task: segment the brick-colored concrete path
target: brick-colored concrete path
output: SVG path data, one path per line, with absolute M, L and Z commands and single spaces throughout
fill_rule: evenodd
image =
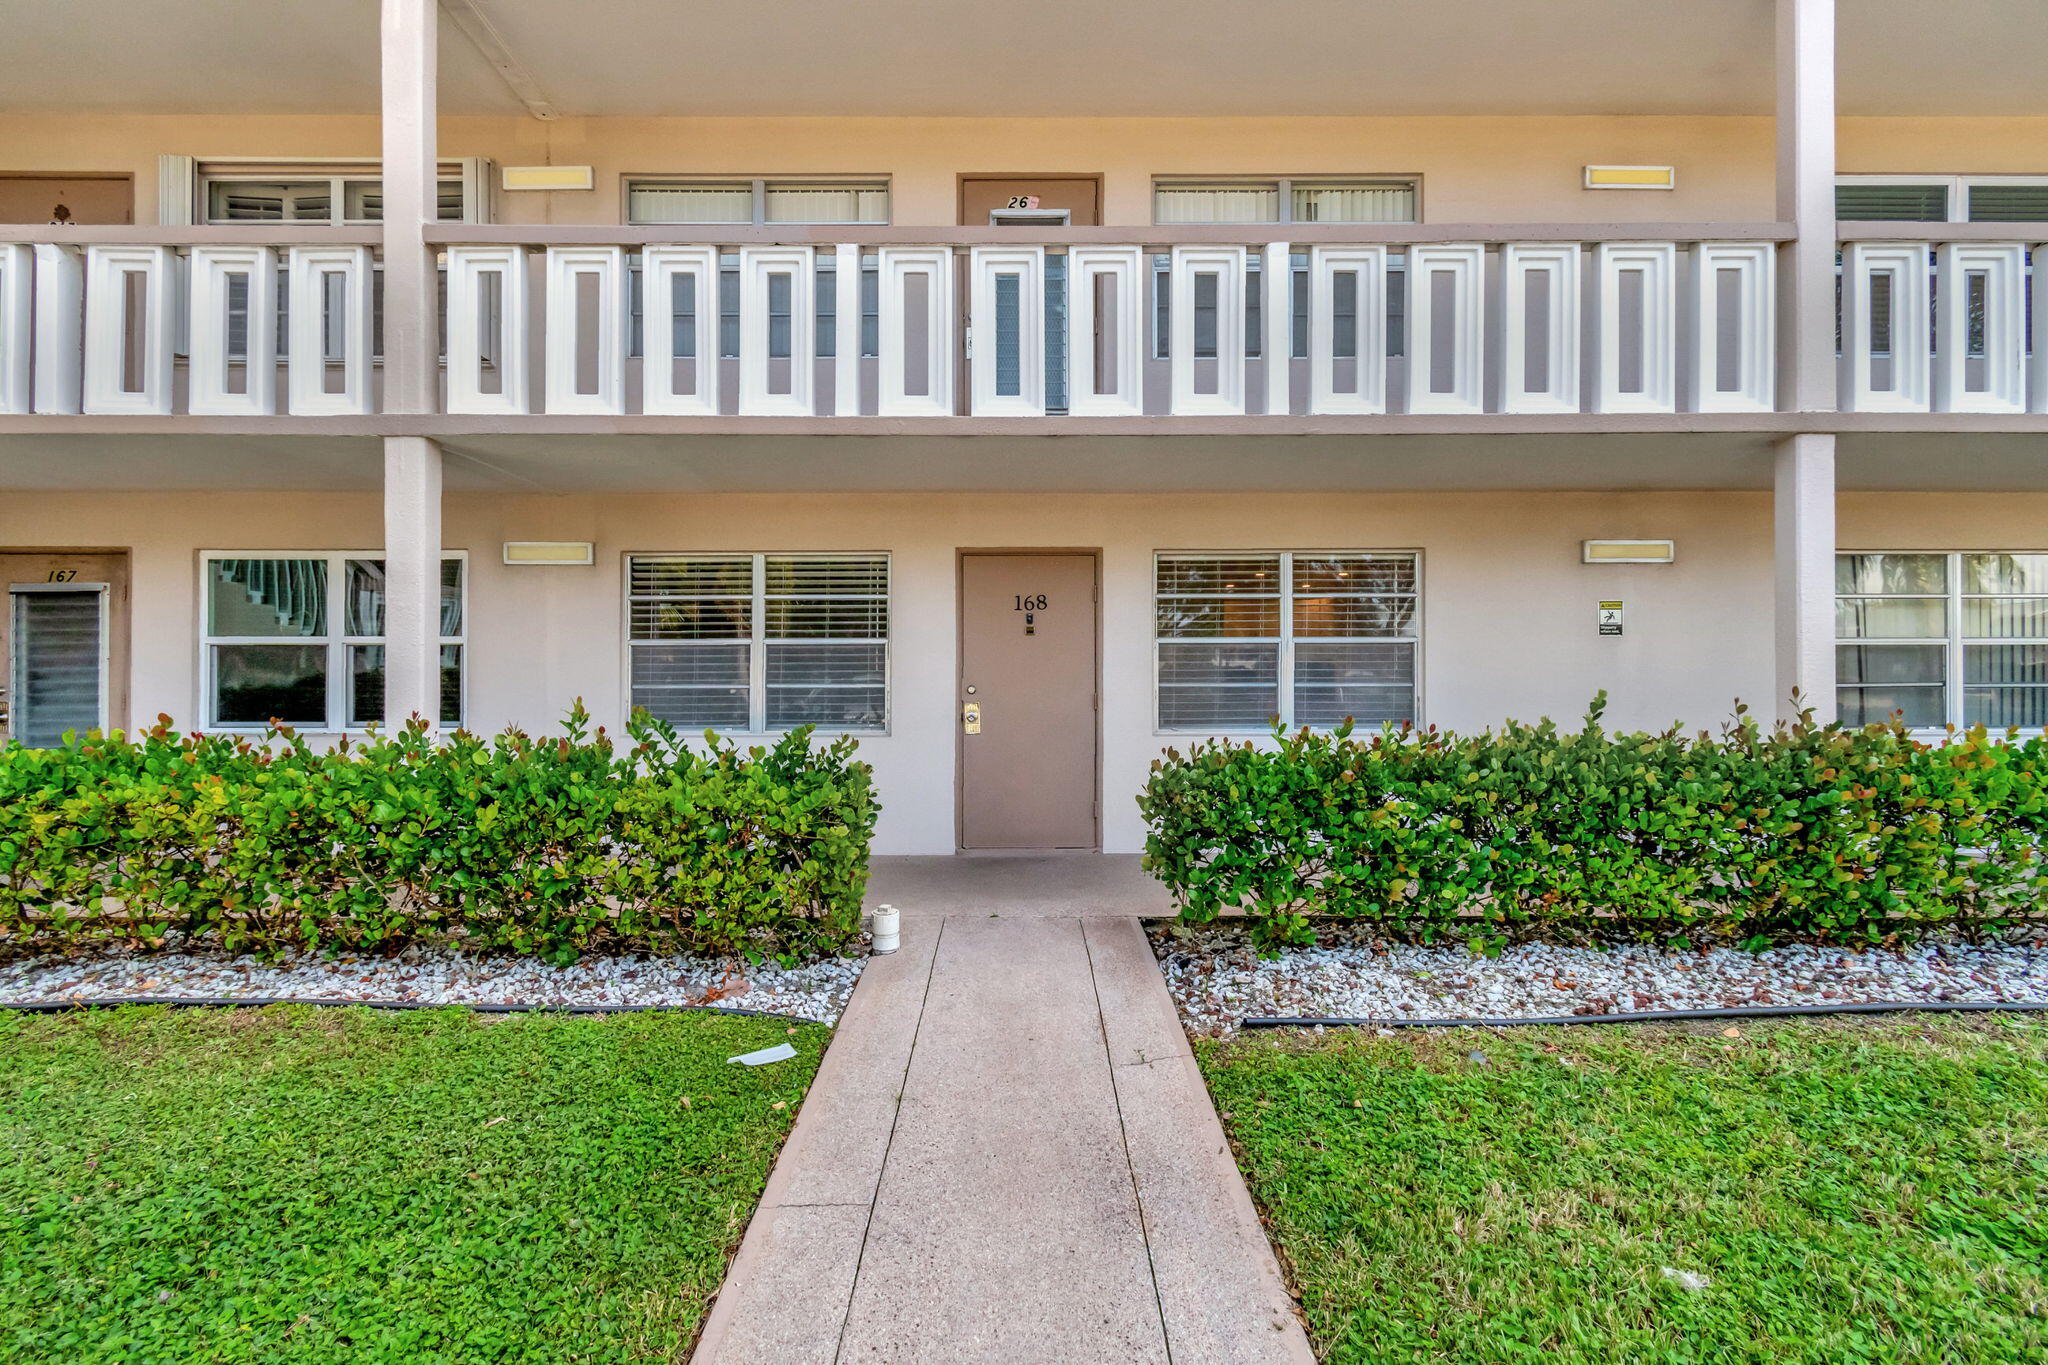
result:
M 1313 1360 L 1136 918 L 998 914 L 983 910 L 905 918 L 903 950 L 872 962 L 854 996 L 711 1314 L 694 1360 L 700 1365 L 826 1365 L 830 1362 L 1114 1363 L 1309 1362 Z

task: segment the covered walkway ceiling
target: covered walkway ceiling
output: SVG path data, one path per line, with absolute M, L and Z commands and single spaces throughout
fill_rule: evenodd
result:
M 667 0 L 443 0 L 482 13 L 561 115 L 1080 116 L 1769 114 L 1772 100 L 1772 0 L 1285 0 L 1248 9 L 1236 0 L 1041 0 L 997 6 L 986 0 L 753 0 L 682 4 Z M 94 0 L 18 0 L 8 9 L 0 49 L 0 113 L 368 113 L 378 106 L 376 0 Z M 1841 111 L 1847 115 L 2048 115 L 2048 30 L 2039 0 L 1839 0 Z M 462 29 L 443 13 L 442 108 L 446 114 L 520 115 L 525 107 Z

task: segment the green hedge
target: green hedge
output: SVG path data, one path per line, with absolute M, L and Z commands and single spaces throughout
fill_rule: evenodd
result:
M 1489 949 L 1517 932 L 1717 937 L 1758 945 L 1790 938 L 1852 943 L 1909 937 L 1931 926 L 1985 927 L 2034 914 L 2047 881 L 2042 838 L 2048 831 L 2048 738 L 1966 732 L 1936 746 L 1917 742 L 1899 725 L 1847 728 L 1810 721 L 1762 728 L 1742 710 L 1720 733 L 1606 733 L 1602 692 L 1579 733 L 1561 733 L 1551 721 L 1465 736 L 1429 730 L 1277 734 L 1271 746 L 1211 741 L 1156 762 L 1139 803 L 1149 825 L 1146 866 L 1174 892 L 1188 921 L 1239 909 L 1261 949 L 1314 943 L 1317 917 L 1378 920 L 1426 939 L 1452 934 Z
M 158 943 L 169 933 L 215 933 L 229 950 L 368 948 L 429 939 L 570 961 L 584 950 L 625 945 L 792 958 L 837 948 L 856 934 L 878 801 L 850 737 L 814 750 L 807 729 L 744 752 L 707 734 L 708 747 L 691 748 L 670 727 L 637 715 L 618 745 L 577 706 L 560 737 L 450 735 L 435 742 L 419 726 L 323 752 L 283 727 L 263 738 L 173 733 L 168 719 L 136 738 L 94 733 L 54 749 L 0 748 L 0 940 L 22 945 L 110 939 Z

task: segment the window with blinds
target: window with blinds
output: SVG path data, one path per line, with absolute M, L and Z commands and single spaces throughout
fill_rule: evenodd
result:
M 306 729 L 339 732 L 384 724 L 386 583 L 384 560 L 366 555 L 336 554 L 272 556 L 207 555 L 204 562 L 205 596 L 201 643 L 208 725 L 222 729 L 260 728 L 275 719 Z M 460 557 L 442 560 L 440 722 L 460 725 L 463 711 L 464 563 Z
M 635 555 L 627 561 L 632 705 L 682 728 L 765 733 L 812 725 L 834 730 L 878 732 L 888 727 L 888 561 L 886 555 L 722 555 Z
M 1367 727 L 1415 719 L 1418 634 L 1418 556 L 1408 552 L 1316 552 L 1162 553 L 1155 560 L 1155 625 L 1157 724 L 1162 731 L 1221 732 L 1263 729 L 1277 719 L 1286 726 L 1330 727 L 1349 719 Z
M 1368 223 L 1402 223 L 1416 220 L 1417 186 L 1413 180 L 1330 178 L 1313 180 L 1267 180 L 1155 181 L 1155 224 Z
M 641 180 L 629 182 L 627 190 L 627 221 L 636 224 L 739 225 L 761 224 L 884 225 L 890 220 L 889 188 L 886 181 L 826 181 L 735 180 L 731 181 Z
M 380 179 L 338 175 L 272 180 L 229 178 L 208 174 L 202 176 L 206 221 L 211 224 L 274 222 L 368 225 L 383 221 L 383 193 Z M 461 221 L 465 214 L 464 188 L 461 179 L 445 179 L 438 182 L 437 218 L 444 221 Z
M 1925 553 L 1844 553 L 1837 558 L 1837 688 L 1840 719 L 1852 725 L 1886 722 L 1897 712 L 1911 728 L 1938 728 L 1946 725 L 2037 728 L 2048 724 L 2048 554 L 1997 552 Z
M 2048 222 L 2048 180 L 2040 177 L 1909 177 L 1892 180 L 1876 177 L 1846 177 L 1836 183 L 1837 218 L 1844 221 L 1901 221 Z

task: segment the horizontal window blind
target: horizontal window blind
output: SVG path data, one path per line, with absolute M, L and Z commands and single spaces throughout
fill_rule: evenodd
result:
M 1349 719 L 1366 726 L 1409 721 L 1415 716 L 1418 582 L 1418 556 L 1403 552 L 1164 553 L 1156 560 L 1155 611 L 1158 728 L 1201 732 L 1259 729 L 1277 719 L 1284 724 L 1328 727 Z
M 1983 725 L 1994 730 L 2048 726 L 2048 554 L 2006 552 L 1914 553 L 1846 553 L 1837 558 L 1837 688 L 1840 719 L 1852 725 L 1888 722 L 1895 714 L 1913 728 Z
M 744 731 L 781 730 L 809 724 L 844 730 L 879 731 L 887 726 L 888 563 L 884 555 L 634 555 L 628 566 L 632 705 L 680 727 Z

